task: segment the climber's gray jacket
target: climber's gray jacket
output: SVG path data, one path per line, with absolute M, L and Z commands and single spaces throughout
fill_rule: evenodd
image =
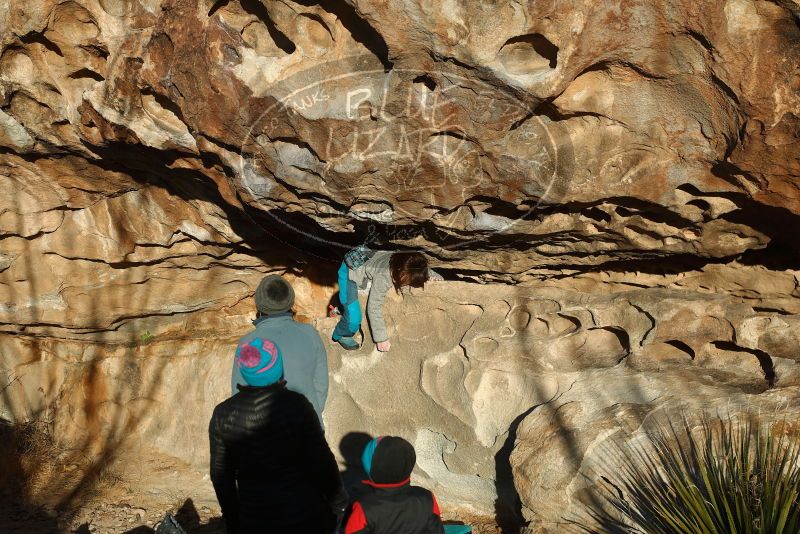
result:
M 379 343 L 388 340 L 388 334 L 383 315 L 383 306 L 387 293 L 393 286 L 389 263 L 392 255 L 391 251 L 377 251 L 365 264 L 358 268 L 349 272 L 349 278 L 357 284 L 360 289 L 366 289 L 369 282 L 371 283 L 366 309 L 367 318 L 374 342 Z
M 257 328 L 241 338 L 239 344 L 245 343 L 257 337 L 270 340 L 279 346 L 283 358 L 284 374 L 288 389 L 304 395 L 311 402 L 322 423 L 322 413 L 326 402 L 329 384 L 327 354 L 318 332 L 310 325 L 296 322 L 290 311 L 260 318 L 253 322 Z M 246 385 L 236 365 L 233 365 L 231 387 L 233 396 L 239 391 L 237 385 Z

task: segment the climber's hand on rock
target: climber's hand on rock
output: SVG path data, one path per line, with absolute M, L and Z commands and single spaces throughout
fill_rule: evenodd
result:
M 377 347 L 378 351 L 382 352 L 386 352 L 390 350 L 391 346 L 391 342 L 387 340 L 382 342 L 377 343 Z

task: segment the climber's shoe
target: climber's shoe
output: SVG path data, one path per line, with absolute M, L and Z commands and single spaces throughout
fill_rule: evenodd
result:
M 342 337 L 336 341 L 346 350 L 358 350 L 360 347 L 359 343 L 352 337 Z

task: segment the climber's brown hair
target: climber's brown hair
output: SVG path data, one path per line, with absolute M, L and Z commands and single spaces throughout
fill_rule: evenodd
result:
M 399 294 L 402 287 L 411 287 L 422 288 L 429 277 L 428 266 L 428 260 L 424 255 L 418 252 L 394 252 L 390 259 L 390 269 L 393 285 Z

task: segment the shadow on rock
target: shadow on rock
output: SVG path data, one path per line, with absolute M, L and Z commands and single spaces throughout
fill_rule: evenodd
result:
M 363 491 L 361 482 L 367 478 L 367 475 L 363 468 L 361 461 L 361 456 L 364 449 L 367 444 L 372 438 L 369 434 L 362 432 L 351 432 L 342 437 L 339 445 L 339 449 L 344 462 L 345 469 L 341 473 L 344 486 L 350 496 L 351 501 L 357 498 L 359 493 Z
M 42 476 L 37 467 L 42 458 L 51 452 L 48 439 L 43 438 L 35 424 L 15 424 L 0 417 L 0 533 L 29 533 L 33 534 L 59 532 L 57 519 L 45 507 L 37 505 L 29 499 L 32 489 L 40 485 Z
M 56 518 L 42 508 L 14 501 L 6 496 L 0 496 L 0 532 L 10 534 L 48 534 L 60 531 Z
M 524 523 L 521 500 L 514 484 L 513 470 L 511 465 L 510 458 L 516 441 L 518 427 L 522 422 L 538 405 L 530 408 L 515 418 L 510 425 L 507 439 L 495 456 L 497 498 L 495 502 L 495 519 L 503 534 L 518 534 L 521 530 Z
M 223 534 L 226 532 L 224 522 L 221 517 L 211 518 L 207 523 L 203 523 L 192 499 L 187 499 L 181 507 L 177 510 L 173 516 L 175 520 L 186 533 L 197 534 Z M 125 532 L 124 534 L 171 534 L 177 530 L 170 529 L 165 526 L 158 527 L 155 529 L 145 526 L 139 526 Z

